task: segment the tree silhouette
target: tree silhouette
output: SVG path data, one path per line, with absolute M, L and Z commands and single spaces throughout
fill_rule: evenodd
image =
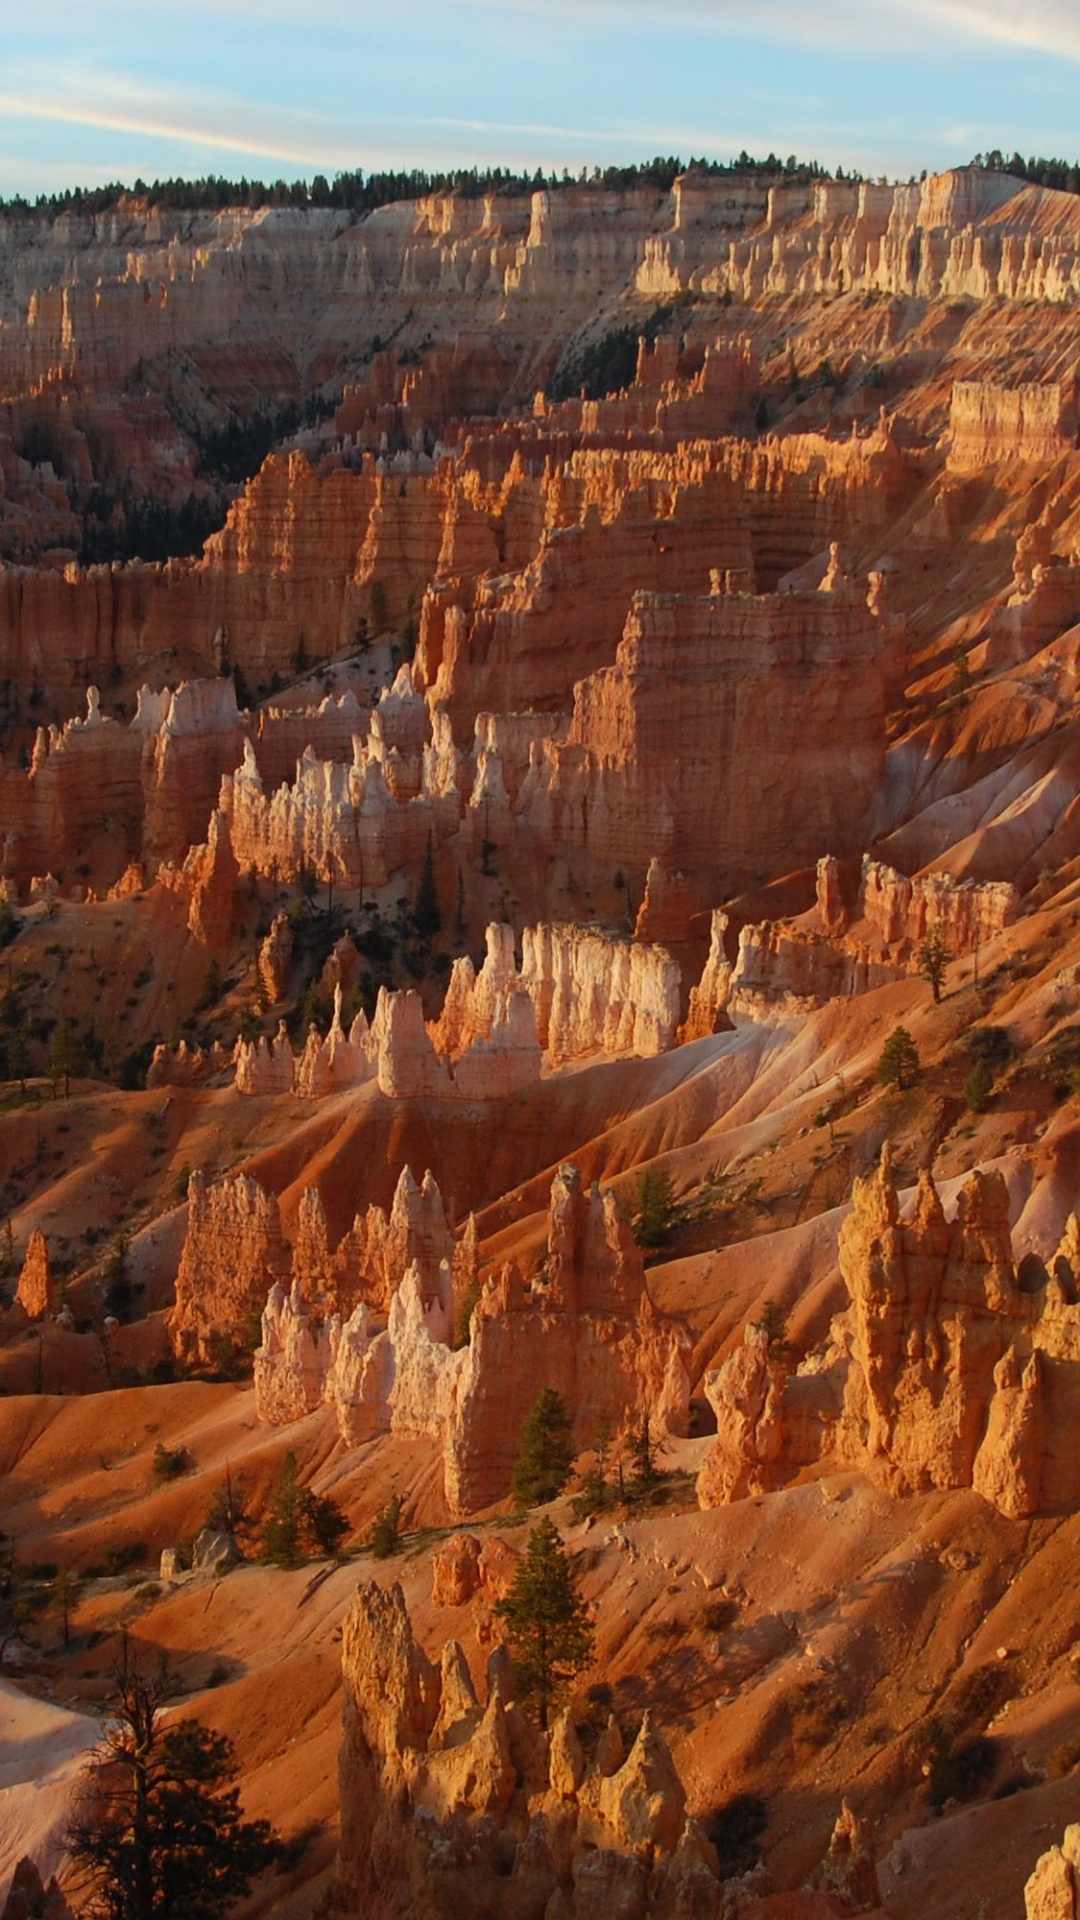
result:
M 234 1780 L 237 1768 L 230 1740 L 191 1717 L 163 1727 L 161 1711 L 181 1686 L 164 1659 L 150 1672 L 141 1667 L 125 1634 L 104 1736 L 92 1759 L 68 1837 L 69 1849 L 91 1897 L 83 1911 L 99 1920 L 214 1920 L 248 1892 L 253 1878 L 278 1856 L 280 1844 L 267 1821 L 243 1821 Z
M 428 832 L 425 856 L 418 887 L 413 916 L 417 935 L 425 942 L 430 941 L 441 929 L 441 915 L 438 898 L 431 831 Z
M 79 1604 L 82 1592 L 82 1582 L 77 1574 L 69 1570 L 60 1570 L 54 1579 L 49 1597 L 50 1608 L 61 1616 L 63 1646 L 68 1647 L 70 1640 L 70 1621 Z

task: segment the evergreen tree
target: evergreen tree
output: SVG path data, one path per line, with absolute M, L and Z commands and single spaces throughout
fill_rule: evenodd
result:
M 638 1182 L 636 1196 L 637 1206 L 633 1224 L 634 1237 L 642 1248 L 653 1249 L 664 1245 L 670 1235 L 674 1220 L 675 1200 L 670 1176 L 663 1169 L 649 1168 L 645 1169 Z
M 296 1455 L 290 1451 L 285 1457 L 270 1497 L 260 1545 L 260 1558 L 288 1570 L 297 1567 L 309 1552 L 321 1555 L 336 1555 L 349 1528 L 348 1518 L 331 1495 L 317 1495 L 313 1490 L 298 1485 Z M 242 1510 L 236 1524 L 242 1522 Z
M 571 1421 L 561 1397 L 549 1386 L 541 1390 L 522 1427 L 518 1456 L 512 1474 L 511 1489 L 515 1505 L 519 1510 L 545 1503 L 557 1497 L 569 1479 L 574 1457 L 574 1449 L 569 1437 Z
M 440 931 L 442 922 L 438 899 L 432 841 L 430 830 L 427 837 L 426 851 L 414 908 L 414 922 L 417 933 L 421 940 L 428 942 Z
M 935 1004 L 940 1003 L 942 990 L 949 954 L 940 935 L 935 932 L 926 938 L 917 953 L 917 963 L 921 974 L 931 988 Z
M 22 1637 L 23 1630 L 33 1616 L 33 1607 L 24 1572 L 18 1561 L 14 1539 L 0 1531 L 0 1663 L 8 1646 Z
M 555 1526 L 545 1516 L 531 1532 L 509 1594 L 493 1610 L 505 1622 L 520 1699 L 536 1703 L 541 1727 L 546 1729 L 552 1703 L 566 1683 L 587 1665 L 593 1654 L 593 1639 L 587 1606 L 580 1593 L 574 1564 L 565 1553 Z
M 61 1617 L 63 1646 L 68 1647 L 70 1639 L 70 1621 L 79 1604 L 82 1592 L 82 1583 L 77 1574 L 69 1570 L 61 1570 L 53 1581 L 49 1601 L 50 1607 Z
M 993 1075 L 990 1067 L 985 1060 L 979 1060 L 966 1077 L 963 1090 L 966 1106 L 971 1113 L 978 1114 L 983 1112 L 989 1102 L 993 1089 Z
M 303 1530 L 312 1552 L 326 1556 L 336 1556 L 349 1529 L 349 1519 L 331 1495 L 317 1495 L 310 1489 L 305 1489 L 301 1497 L 301 1509 Z
M 609 1481 L 608 1472 L 612 1435 L 612 1422 L 610 1414 L 605 1408 L 598 1416 L 594 1445 L 595 1449 L 595 1463 L 582 1476 L 580 1487 L 572 1502 L 572 1510 L 576 1518 L 583 1518 L 603 1511 L 615 1503 L 617 1495 L 615 1486 Z
M 297 1480 L 297 1463 L 295 1454 L 290 1450 L 286 1455 L 270 1496 L 260 1547 L 260 1558 L 286 1569 L 295 1568 L 302 1560 L 302 1534 L 304 1518 L 303 1496 Z
M 640 1489 L 647 1489 L 655 1485 L 660 1477 L 656 1464 L 656 1444 L 653 1436 L 649 1414 L 646 1410 L 641 1415 L 630 1435 L 630 1454 L 636 1486 Z
M 391 1557 L 399 1551 L 402 1543 L 400 1522 L 404 1504 L 402 1496 L 394 1495 L 376 1515 L 368 1541 L 368 1548 L 376 1558 L 383 1559 Z
M 914 1084 L 920 1064 L 917 1048 L 909 1032 L 904 1027 L 896 1027 L 885 1042 L 874 1076 L 880 1084 L 894 1086 L 899 1090 L 905 1090 Z
M 232 1482 L 231 1467 L 227 1463 L 225 1481 L 220 1484 L 213 1496 L 208 1510 L 205 1525 L 217 1531 L 222 1531 L 236 1537 L 241 1531 L 250 1530 L 251 1520 L 247 1507 L 246 1495 L 241 1484 Z
M 71 1078 L 87 1072 L 88 1062 L 85 1047 L 76 1027 L 70 1019 L 64 1019 L 54 1030 L 50 1051 L 50 1074 L 54 1088 L 59 1080 L 64 1080 L 64 1098 L 69 1098 Z
M 68 1838 L 69 1849 L 91 1894 L 87 1912 L 103 1920 L 215 1920 L 249 1891 L 252 1879 L 278 1856 L 280 1845 L 267 1822 L 241 1819 L 234 1754 L 229 1739 L 192 1717 L 163 1728 L 160 1711 L 181 1688 L 164 1661 L 150 1675 L 140 1670 L 125 1635 L 105 1734 L 90 1763 L 87 1779 Z

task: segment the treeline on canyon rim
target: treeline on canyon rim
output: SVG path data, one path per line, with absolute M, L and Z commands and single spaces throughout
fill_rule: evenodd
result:
M 0 201 L 0 213 L 55 217 L 66 212 L 90 216 L 113 209 L 125 196 L 145 199 L 150 205 L 188 211 L 214 211 L 236 206 L 342 209 L 361 216 L 389 204 L 447 191 L 469 198 L 584 187 L 612 191 L 648 188 L 667 193 L 678 175 L 687 172 L 723 177 L 763 176 L 779 182 L 798 183 L 864 178 L 860 172 L 772 153 L 757 159 L 744 150 L 729 162 L 701 157 L 655 156 L 649 161 L 549 173 L 538 167 L 530 173 L 499 166 L 438 171 L 422 169 L 338 172 L 331 180 L 321 172 L 308 179 L 266 181 L 211 175 L 188 179 L 180 175 L 147 183 L 138 177 L 130 187 L 120 181 L 38 195 L 32 203 L 19 194 Z M 971 165 L 989 172 L 1005 172 L 1033 184 L 1073 193 L 1080 193 L 1080 161 L 1030 156 L 993 149 L 974 155 Z
M 147 183 L 137 178 L 131 188 L 120 182 L 39 195 L 32 204 L 19 195 L 0 202 L 0 212 L 55 216 L 67 212 L 89 216 L 112 209 L 125 196 L 143 197 L 152 205 L 187 211 L 224 209 L 231 206 L 261 207 L 340 208 L 356 214 L 369 213 L 385 205 L 438 192 L 452 192 L 467 197 L 525 194 L 541 189 L 556 191 L 568 187 L 591 187 L 611 191 L 645 187 L 668 193 L 677 175 L 689 171 L 720 177 L 756 174 L 794 182 L 860 177 L 791 156 L 784 160 L 773 153 L 756 160 L 744 150 L 730 163 L 691 157 L 685 164 L 679 156 L 656 156 L 649 161 L 569 172 L 520 172 L 498 166 L 433 172 L 418 168 L 365 173 L 360 169 L 337 173 L 331 181 L 320 172 L 309 180 L 266 182 L 209 175 L 191 180 L 179 176 Z

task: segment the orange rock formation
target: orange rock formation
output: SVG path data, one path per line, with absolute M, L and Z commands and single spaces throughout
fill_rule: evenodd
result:
M 29 1238 L 16 1292 L 16 1301 L 32 1321 L 41 1320 L 55 1311 L 56 1303 L 55 1290 L 51 1275 L 47 1243 L 40 1229 L 35 1228 Z
M 515 1269 L 500 1272 L 483 1287 L 472 1315 L 468 1345 L 453 1348 L 455 1305 L 469 1293 L 476 1245 L 466 1237 L 455 1257 L 441 1217 L 441 1199 L 429 1175 L 420 1191 L 402 1177 L 388 1231 L 366 1228 L 371 1251 L 356 1238 L 348 1253 L 366 1277 L 348 1319 L 336 1314 L 323 1324 L 305 1305 L 305 1279 L 295 1268 L 291 1293 L 276 1285 L 267 1300 L 255 1370 L 257 1407 L 272 1422 L 298 1418 L 324 1400 L 335 1407 L 343 1437 L 354 1445 L 383 1430 L 428 1434 L 440 1445 L 446 1498 L 453 1512 L 465 1515 L 506 1495 L 522 1424 L 541 1387 L 553 1386 L 571 1412 L 578 1446 L 588 1444 L 597 1407 L 619 1427 L 647 1407 L 659 1430 L 685 1432 L 688 1415 L 687 1335 L 650 1303 L 637 1247 L 617 1216 L 613 1195 L 585 1194 L 576 1167 L 564 1166 L 553 1182 L 544 1278 L 527 1289 Z M 436 1239 L 425 1244 L 407 1227 L 422 1205 L 432 1210 Z M 382 1318 L 373 1269 L 382 1271 L 388 1310 Z
M 931 1177 L 921 1175 L 913 1218 L 903 1219 L 887 1152 L 876 1174 L 855 1182 L 852 1210 L 840 1231 L 839 1261 L 852 1304 L 834 1323 L 828 1352 L 812 1356 L 792 1373 L 772 1350 L 766 1327 L 747 1327 L 745 1344 L 704 1381 L 717 1417 L 717 1439 L 700 1472 L 699 1499 L 708 1507 L 780 1484 L 794 1469 L 823 1457 L 861 1468 L 896 1493 L 972 1486 L 1002 1512 L 1015 1518 L 1080 1502 L 1080 1472 L 1060 1439 L 1060 1407 L 1071 1405 L 1078 1389 L 1075 1230 L 1068 1230 L 1050 1270 L 1034 1292 L 1020 1284 L 1012 1257 L 1006 1188 L 1000 1174 L 973 1172 L 961 1188 L 955 1219 L 948 1221 Z
M 542 1736 L 513 1703 L 498 1653 L 488 1664 L 486 1704 L 481 1704 L 461 1646 L 447 1641 L 439 1667 L 431 1663 L 413 1636 L 400 1586 L 384 1591 L 373 1582 L 359 1587 L 346 1618 L 342 1637 L 343 1735 L 340 1764 L 342 1821 L 338 1900 L 341 1911 L 386 1920 L 419 1912 L 461 1920 L 528 1899 L 528 1911 L 558 1911 L 578 1920 L 601 1911 L 615 1900 L 627 1920 L 672 1911 L 700 1920 L 716 1912 L 719 1889 L 716 1854 L 696 1822 L 686 1818 L 686 1795 L 664 1740 L 647 1714 L 628 1754 L 613 1722 L 594 1762 L 587 1763 L 569 1714 Z

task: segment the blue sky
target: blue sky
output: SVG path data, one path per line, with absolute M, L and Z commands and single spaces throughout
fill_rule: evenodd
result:
M 740 149 L 788 152 L 891 177 L 958 164 L 986 146 L 1080 156 L 1080 0 L 663 0 L 391 0 L 188 0 L 0 1 L 0 194 L 31 194 L 65 185 L 208 171 L 286 178 L 359 166 L 486 164 L 578 168 L 672 152 L 728 158 Z

